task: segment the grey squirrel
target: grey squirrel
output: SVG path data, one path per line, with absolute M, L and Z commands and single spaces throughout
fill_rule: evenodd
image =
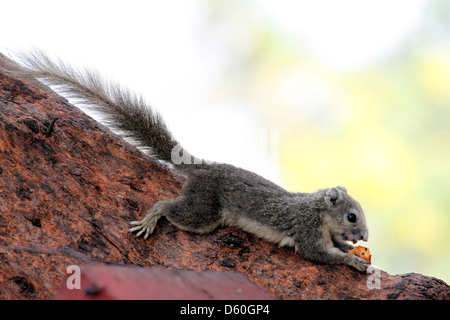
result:
M 178 198 L 158 201 L 141 221 L 132 221 L 130 232 L 137 232 L 137 236 L 143 235 L 145 240 L 152 233 L 159 218 L 164 216 L 173 224 L 183 230 L 202 234 L 211 232 L 220 226 L 235 226 L 281 246 L 293 246 L 296 252 L 308 260 L 320 263 L 349 265 L 360 271 L 366 271 L 370 263 L 346 251 L 353 248 L 349 241 L 355 243 L 360 240 L 368 241 L 368 229 L 363 211 L 359 203 L 352 198 L 344 187 L 340 186 L 320 190 L 310 193 L 296 193 L 290 192 L 252 172 L 231 165 L 206 161 L 193 157 L 184 150 L 172 136 L 160 115 L 151 109 L 140 96 L 134 95 L 118 84 L 104 79 L 91 70 L 78 70 L 59 60 L 52 59 L 40 50 L 20 55 L 19 60 L 24 70 L 18 72 L 25 76 L 42 80 L 47 84 L 57 86 L 62 94 L 76 99 L 85 106 L 102 114 L 106 125 L 119 132 L 137 146 L 145 149 L 155 158 L 172 164 L 175 170 L 187 178 Z M 180 154 L 189 161 L 171 161 L 176 154 L 178 159 Z

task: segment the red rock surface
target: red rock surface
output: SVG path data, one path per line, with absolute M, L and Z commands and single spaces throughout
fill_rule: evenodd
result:
M 260 286 L 269 290 L 275 297 L 283 299 L 450 299 L 450 287 L 441 280 L 417 274 L 395 275 L 380 272 L 380 289 L 368 289 L 367 282 L 371 274 L 362 274 L 346 266 L 319 265 L 304 260 L 288 248 L 281 248 L 234 228 L 223 228 L 209 235 L 197 235 L 180 231 L 162 218 L 158 224 L 153 235 L 146 241 L 127 232 L 130 221 L 143 218 L 146 212 L 159 200 L 177 196 L 183 180 L 160 164 L 149 159 L 104 127 L 97 123 L 45 86 L 35 81 L 25 81 L 5 73 L 5 58 L 0 55 L 0 284 L 0 299 L 49 299 L 65 277 L 68 265 L 95 264 L 115 264 L 167 269 L 179 269 L 240 272 Z M 58 119 L 50 133 L 48 129 L 56 115 Z

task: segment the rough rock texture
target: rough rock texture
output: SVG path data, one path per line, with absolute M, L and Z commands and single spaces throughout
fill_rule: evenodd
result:
M 5 73 L 4 65 L 5 57 L 0 56 L 0 299 L 47 299 L 51 297 L 66 274 L 67 266 L 77 264 L 113 264 L 160 268 L 240 272 L 280 299 L 450 299 L 450 287 L 441 280 L 417 274 L 389 275 L 381 270 L 380 289 L 368 290 L 367 281 L 373 275 L 359 273 L 346 266 L 319 265 L 304 260 L 288 248 L 281 248 L 234 228 L 223 228 L 209 235 L 197 235 L 180 231 L 162 218 L 153 235 L 146 241 L 127 232 L 129 221 L 140 219 L 159 200 L 176 196 L 184 180 L 165 167 L 149 159 L 39 82 L 19 79 Z

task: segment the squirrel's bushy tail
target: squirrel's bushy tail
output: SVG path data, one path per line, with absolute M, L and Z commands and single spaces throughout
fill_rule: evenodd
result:
M 24 75 L 43 80 L 46 84 L 57 86 L 57 91 L 61 93 L 68 98 L 73 98 L 88 109 L 98 112 L 103 116 L 106 125 L 131 141 L 131 143 L 143 149 L 160 160 L 171 161 L 171 152 L 178 144 L 173 138 L 160 115 L 149 107 L 141 96 L 132 93 L 118 83 L 104 79 L 98 73 L 88 69 L 76 69 L 58 59 L 52 59 L 46 54 L 38 49 L 27 53 L 19 53 L 15 54 L 20 62 L 21 66 L 25 68 Z

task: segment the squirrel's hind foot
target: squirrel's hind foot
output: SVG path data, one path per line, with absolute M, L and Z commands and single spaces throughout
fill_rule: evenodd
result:
M 138 237 L 142 235 L 144 235 L 144 239 L 147 239 L 153 232 L 155 228 L 157 222 L 161 215 L 157 210 L 152 209 L 145 217 L 145 218 L 139 221 L 134 221 L 130 222 L 130 224 L 136 226 L 131 228 L 127 231 L 132 232 L 137 232 L 136 237 Z

